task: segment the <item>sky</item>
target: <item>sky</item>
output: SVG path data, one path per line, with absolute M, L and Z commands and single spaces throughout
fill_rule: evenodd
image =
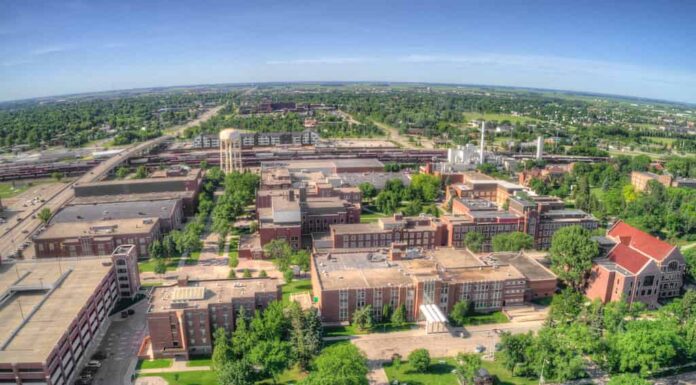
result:
M 379 81 L 432 82 L 530 87 L 615 94 L 696 103 L 696 1 L 529 0 L 389 1 L 374 0 L 230 1 L 99 0 L 81 1 L 0 0 L 0 100 L 157 86 L 284 81 Z

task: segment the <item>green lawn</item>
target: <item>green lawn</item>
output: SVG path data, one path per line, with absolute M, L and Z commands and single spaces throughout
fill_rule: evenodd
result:
M 200 257 L 200 251 L 195 251 L 197 252 L 192 252 L 186 260 L 185 263 L 187 265 L 195 265 L 197 264 Z
M 428 372 L 424 373 L 418 373 L 412 370 L 409 364 L 405 361 L 400 365 L 398 369 L 393 367 L 390 363 L 385 364 L 384 368 L 390 382 L 395 380 L 412 385 L 460 385 L 452 371 L 455 367 L 453 358 L 433 358 Z M 487 361 L 483 361 L 482 367 L 488 370 L 489 373 L 496 378 L 496 384 L 501 385 L 534 385 L 538 383 L 538 380 L 518 377 L 512 377 L 507 370 L 500 366 L 497 362 Z
M 156 359 L 154 360 L 139 360 L 137 365 L 136 370 L 147 369 L 154 369 L 167 368 L 172 366 L 172 359 Z
M 20 194 L 25 191 L 30 187 L 28 184 L 22 185 L 17 184 L 16 188 L 13 188 L 11 183 L 0 183 L 0 199 L 10 198 Z
M 139 270 L 141 273 L 146 272 L 154 272 L 155 263 L 155 259 L 148 259 L 150 260 L 138 262 Z M 180 257 L 170 258 L 167 262 L 167 271 L 172 271 L 177 268 L 179 263 Z
M 462 326 L 470 326 L 487 324 L 504 323 L 508 323 L 509 319 L 500 311 L 489 313 L 476 313 L 467 317 L 466 320 Z
M 312 288 L 311 281 L 307 279 L 303 279 L 299 280 L 294 280 L 288 284 L 282 285 L 282 298 L 283 302 L 289 302 L 290 295 L 296 293 L 309 292 L 311 293 Z
M 379 213 L 362 212 L 361 214 L 360 221 L 362 223 L 372 223 L 377 222 L 380 218 L 384 218 L 387 216 L 386 215 Z
M 372 330 L 364 331 L 358 330 L 354 325 L 336 326 L 324 327 L 324 335 L 327 337 L 348 337 L 354 335 L 373 333 L 384 333 L 409 330 L 416 324 L 414 323 L 408 323 L 402 326 L 397 326 L 390 323 L 381 323 L 373 326 Z
M 211 366 L 211 358 L 208 356 L 202 356 L 200 357 L 196 357 L 189 360 L 186 365 L 188 367 L 192 367 Z
M 138 377 L 152 377 L 157 376 L 166 380 L 169 385 L 218 385 L 218 380 L 214 371 L 187 371 L 183 372 L 160 373 L 154 374 L 139 374 Z M 303 373 L 297 368 L 291 368 L 280 375 L 278 380 L 277 385 L 284 385 L 295 384 L 307 375 Z M 269 385 L 274 383 L 271 379 L 266 379 L 256 383 L 256 385 Z

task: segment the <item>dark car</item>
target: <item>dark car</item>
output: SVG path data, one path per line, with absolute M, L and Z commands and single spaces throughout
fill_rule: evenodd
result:
M 135 312 L 135 310 L 133 309 L 128 309 L 127 311 L 128 315 L 133 315 Z
M 128 316 L 128 312 L 126 311 L 122 311 L 120 314 L 121 318 L 127 318 Z

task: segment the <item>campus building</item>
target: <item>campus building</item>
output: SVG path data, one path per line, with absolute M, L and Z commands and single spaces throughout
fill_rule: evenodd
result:
M 667 174 L 660 175 L 650 172 L 633 171 L 631 174 L 631 183 L 636 191 L 640 191 L 641 192 L 646 190 L 649 182 L 653 180 L 658 182 L 666 187 L 671 187 L 673 179 L 671 175 Z
M 329 323 L 349 323 L 354 310 L 371 305 L 374 319 L 381 320 L 384 305 L 389 305 L 392 310 L 404 304 L 409 322 L 424 319 L 423 305 L 435 305 L 440 313 L 446 316 L 458 301 L 469 300 L 476 312 L 496 311 L 505 306 L 518 305 L 531 298 L 549 296 L 555 291 L 556 277 L 547 269 L 522 253 L 504 257 L 489 256 L 485 261 L 466 251 L 449 248 L 425 250 L 407 247 L 404 242 L 393 243 L 391 248 L 364 250 L 336 249 L 314 253 L 311 262 L 311 274 L 313 293 L 323 321 Z M 529 285 L 532 280 L 536 285 Z
M 446 187 L 446 201 L 456 198 L 483 199 L 491 202 L 499 206 L 503 206 L 508 199 L 516 193 L 524 190 L 523 186 L 502 180 L 496 179 L 482 173 L 472 171 L 460 173 L 462 182 L 458 183 L 453 183 Z
M 229 333 L 234 331 L 237 316 L 240 308 L 244 307 L 249 315 L 255 311 L 265 309 L 270 302 L 281 299 L 281 291 L 278 280 L 272 278 L 209 280 L 190 281 L 185 277 L 179 279 L 176 285 L 156 287 L 151 294 L 147 318 L 151 345 L 154 358 L 181 358 L 188 359 L 191 355 L 212 354 L 213 333 L 216 329 L 223 328 Z
M 2 294 L 0 312 L 0 384 L 20 385 L 24 384 L 67 385 L 72 384 L 80 370 L 90 359 L 110 323 L 109 315 L 118 299 L 133 296 L 139 288 L 137 262 L 134 247 L 124 245 L 116 250 L 113 256 L 20 262 L 0 268 L 0 290 Z
M 635 228 L 623 222 L 619 221 L 608 230 L 605 241 L 610 241 L 613 245 L 605 257 L 595 260 L 586 292 L 587 296 L 592 299 L 599 299 L 605 303 L 623 298 L 630 303 L 634 301 L 640 301 L 652 308 L 658 307 L 658 301 L 678 296 L 682 288 L 686 265 L 684 258 L 678 247 L 672 245 Z
M 389 247 L 395 242 L 403 242 L 409 247 L 420 247 L 429 249 L 445 245 L 445 227 L 439 219 L 429 216 L 405 217 L 399 213 L 391 217 L 380 218 L 374 223 L 335 224 L 330 226 L 329 235 L 331 248 L 344 248 L 348 249 L 359 248 Z
M 180 228 L 184 217 L 183 204 L 181 199 L 165 199 L 152 201 L 147 200 L 131 202 L 111 202 L 87 204 L 70 204 L 59 211 L 51 218 L 49 224 L 79 222 L 107 221 L 112 220 L 145 218 L 158 217 L 160 222 L 161 230 L 164 233 Z
M 161 235 L 160 223 L 159 218 L 151 217 L 139 219 L 117 219 L 102 221 L 92 221 L 55 223 L 47 226 L 46 230 L 33 239 L 36 258 L 76 257 L 100 255 L 110 255 L 118 246 L 126 244 L 135 245 L 135 254 L 139 257 L 144 257 L 148 255 L 148 247 L 155 240 L 159 239 Z

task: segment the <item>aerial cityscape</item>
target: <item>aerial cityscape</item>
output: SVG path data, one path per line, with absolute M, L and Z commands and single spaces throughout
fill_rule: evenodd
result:
M 294 4 L 266 1 L 251 4 L 128 2 L 115 4 L 80 2 L 7 3 L 0 5 L 0 167 L 0 385 L 373 385 L 696 384 L 696 74 L 694 70 L 695 6 L 674 1 L 561 4 L 549 1 L 436 2 L 431 4 L 376 2 Z

